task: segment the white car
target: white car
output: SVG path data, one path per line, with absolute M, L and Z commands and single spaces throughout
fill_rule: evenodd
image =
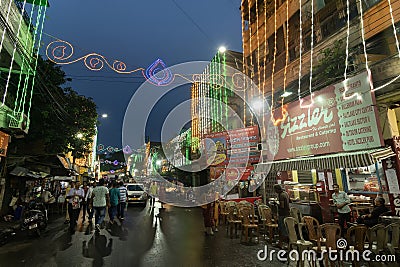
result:
M 146 205 L 146 204 L 148 197 L 148 196 L 144 190 L 143 191 L 144 186 L 143 184 L 135 183 L 129 183 L 127 184 L 126 185 L 127 191 L 128 197 L 127 195 L 127 200 L 128 204 L 131 203 L 140 203 L 144 205 Z

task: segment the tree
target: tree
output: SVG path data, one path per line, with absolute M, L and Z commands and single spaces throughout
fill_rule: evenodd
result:
M 93 99 L 80 95 L 70 87 L 64 87 L 69 79 L 67 79 L 65 73 L 60 67 L 49 61 L 39 57 L 38 62 L 36 81 L 33 90 L 30 118 L 29 134 L 24 139 L 14 139 L 13 145 L 17 154 L 65 153 L 71 151 L 73 152 L 73 156 L 80 157 L 86 152 L 93 137 L 96 133 L 96 126 L 98 115 L 96 111 L 96 105 Z M 78 139 L 78 133 L 83 136 Z
M 337 81 L 342 80 L 344 73 L 345 69 L 346 53 L 346 48 L 342 40 L 337 40 L 331 46 L 324 49 L 319 52 L 322 56 L 318 64 L 314 68 L 313 83 L 316 88 L 322 88 Z M 352 60 L 352 55 L 354 52 L 354 47 L 348 50 L 349 55 L 348 62 L 349 62 L 347 71 L 348 73 L 354 71 L 354 66 L 350 63 Z

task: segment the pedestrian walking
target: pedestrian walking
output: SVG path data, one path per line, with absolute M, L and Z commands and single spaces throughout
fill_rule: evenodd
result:
M 150 206 L 154 206 L 155 202 L 155 199 L 158 194 L 158 188 L 156 182 L 153 182 L 150 186 L 149 190 L 150 192 L 150 198 L 151 196 L 150 202 Z
M 90 182 L 88 189 L 88 191 L 86 195 L 85 194 L 85 199 L 87 206 L 88 219 L 89 225 L 92 225 L 93 223 L 93 218 L 94 210 L 92 205 L 91 204 L 93 188 L 94 188 L 95 184 L 94 182 Z
M 74 182 L 71 181 L 67 187 L 65 191 L 65 202 L 67 207 L 66 209 L 66 213 L 65 220 L 64 224 L 68 224 L 70 222 L 70 218 L 69 213 L 68 204 L 69 202 L 67 198 L 68 194 L 72 187 L 73 188 L 75 187 Z
M 70 220 L 69 225 L 70 223 L 69 229 L 71 233 L 73 233 L 77 224 L 77 220 L 78 220 L 81 208 L 81 202 L 84 196 L 84 192 L 82 188 L 80 188 L 80 182 L 75 182 L 75 187 L 70 189 L 68 193 L 67 198 L 69 202 L 68 205 L 68 209 Z
M 278 184 L 276 184 L 275 186 L 274 184 L 274 189 L 278 196 L 277 200 L 278 208 L 278 220 L 279 238 L 279 242 L 278 247 L 282 248 L 283 244 L 283 243 L 288 241 L 288 236 L 285 225 L 284 224 L 284 219 L 289 216 L 289 197 L 286 191 Z
M 125 212 L 127 197 L 127 189 L 124 185 L 123 181 L 120 181 L 119 184 L 120 199 L 117 209 L 117 216 L 120 221 L 124 220 L 124 216 Z
M 119 203 L 120 197 L 120 192 L 118 188 L 117 187 L 117 182 L 115 181 L 113 181 L 111 185 L 111 189 L 109 190 L 110 204 L 108 211 L 109 211 L 110 223 L 111 226 L 114 222 L 114 219 L 117 214 L 117 208 Z
M 98 185 L 93 189 L 92 196 L 92 204 L 95 211 L 95 229 L 96 233 L 100 233 L 100 225 L 103 223 L 106 211 L 106 207 L 110 206 L 109 192 L 108 188 L 104 186 L 105 181 L 103 180 L 105 179 L 100 179 Z
M 349 206 L 350 202 L 351 203 L 350 199 L 346 193 L 342 191 L 339 191 L 339 187 L 337 183 L 333 185 L 334 192 L 332 195 L 333 203 L 335 204 L 337 208 L 339 224 L 341 228 L 342 236 L 346 232 L 351 218 L 350 214 L 351 210 Z
M 86 181 L 82 183 L 84 184 L 83 185 L 82 188 L 84 192 L 84 196 L 82 200 L 82 224 L 84 224 L 86 217 L 87 207 L 88 205 L 87 200 L 87 196 L 89 188 Z

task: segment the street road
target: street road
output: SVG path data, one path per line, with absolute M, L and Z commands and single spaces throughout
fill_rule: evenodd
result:
M 83 225 L 79 221 L 77 233 L 71 235 L 68 231 L 68 226 L 63 223 L 64 217 L 59 217 L 52 220 L 47 229 L 40 238 L 29 238 L 22 233 L 9 243 L 0 248 L 0 266 L 119 266 L 221 266 L 278 266 L 283 264 L 278 262 L 262 262 L 257 259 L 257 250 L 264 249 L 264 240 L 258 244 L 245 245 L 240 243 L 239 239 L 231 239 L 226 235 L 225 226 L 220 226 L 220 231 L 213 236 L 205 236 L 201 208 L 179 208 L 168 206 L 164 209 L 159 209 L 160 204 L 156 203 L 156 208 L 133 206 L 129 206 L 126 218 L 123 224 L 118 223 L 109 228 L 102 229 L 99 235 L 95 235 L 93 229 L 87 222 Z

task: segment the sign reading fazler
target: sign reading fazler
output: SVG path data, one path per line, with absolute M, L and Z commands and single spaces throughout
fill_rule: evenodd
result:
M 313 93 L 313 104 L 311 104 L 311 96 L 304 98 L 302 104 L 298 101 L 291 103 L 285 107 L 288 116 L 278 125 L 279 137 L 279 149 L 275 157 L 276 160 L 311 155 L 315 155 L 379 147 L 383 146 L 383 141 L 382 136 L 379 130 L 377 119 L 377 113 L 374 96 L 370 89 L 369 75 L 365 72 L 347 80 L 346 84 L 347 88 L 346 95 L 344 81 Z M 281 108 L 274 111 L 275 118 L 281 117 Z
M 239 129 L 222 132 L 218 132 L 205 135 L 203 137 L 210 140 L 204 143 L 207 154 L 207 163 L 212 166 L 217 166 L 228 165 L 228 163 L 234 166 L 247 166 L 247 163 L 254 163 L 259 161 L 260 154 L 257 147 L 260 140 L 258 126 L 250 127 Z

